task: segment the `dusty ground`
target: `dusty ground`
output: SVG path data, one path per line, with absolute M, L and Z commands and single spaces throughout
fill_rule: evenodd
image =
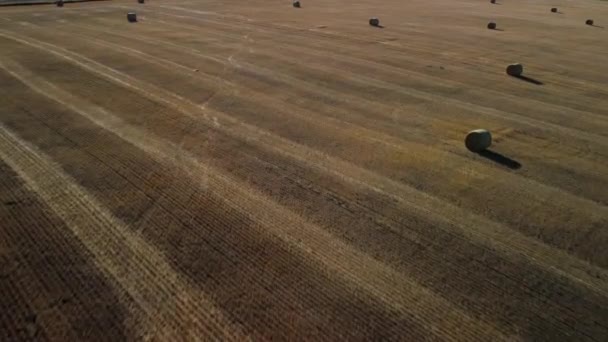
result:
M 144 6 L 128 1 L 0 8 L 0 340 L 110 340 L 149 338 L 164 340 L 254 339 L 395 340 L 607 340 L 608 334 L 608 28 L 608 3 L 600 1 L 479 1 L 465 0 L 303 1 L 301 10 L 292 8 L 290 1 L 239 1 L 149 0 Z M 484 127 L 495 133 L 492 151 L 480 156 L 465 151 L 463 140 L 466 131 Z M 506 64 L 523 62 L 526 75 L 544 84 L 540 85 L 504 75 Z M 124 14 L 136 8 L 140 22 L 129 25 Z M 369 27 L 367 20 L 378 15 L 384 28 Z M 490 19 L 503 31 L 485 29 Z M 583 25 L 591 17 L 597 26 Z

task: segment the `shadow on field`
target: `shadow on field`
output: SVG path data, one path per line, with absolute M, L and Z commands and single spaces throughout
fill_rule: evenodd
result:
M 536 79 L 529 77 L 521 75 L 519 76 L 512 76 L 514 77 L 521 80 L 537 85 L 543 85 L 544 83 Z
M 501 154 L 490 150 L 485 150 L 478 153 L 481 156 L 485 158 L 507 167 L 511 169 L 517 169 L 521 168 L 522 164 Z

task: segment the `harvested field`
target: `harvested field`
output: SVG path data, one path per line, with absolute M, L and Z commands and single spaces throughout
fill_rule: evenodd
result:
M 608 49 L 608 2 L 599 1 L 504 1 L 497 5 L 477 0 L 401 0 L 343 2 L 308 0 L 297 10 L 290 1 L 150 0 L 144 3 L 117 0 L 34 6 L 0 6 L 0 323 L 0 340 L 371 340 L 537 340 L 604 341 L 608 339 L 608 66 L 605 60 Z M 466 133 L 475 129 L 489 129 L 493 139 L 489 150 L 471 154 L 463 144 Z M 515 62 L 526 66 L 519 78 L 507 76 L 505 68 Z M 500 30 L 487 30 L 488 21 L 498 21 Z M 137 12 L 137 22 L 128 23 L 126 13 Z M 382 27 L 369 26 L 371 17 L 379 17 Z M 584 25 L 591 16 L 596 26 Z

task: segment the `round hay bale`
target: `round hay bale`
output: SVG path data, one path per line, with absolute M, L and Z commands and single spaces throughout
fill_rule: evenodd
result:
M 489 23 L 488 23 L 487 27 L 488 29 L 492 29 L 492 30 L 496 29 L 496 23 L 492 22 L 491 22 Z
M 379 19 L 375 17 L 373 17 L 369 19 L 369 24 L 372 26 L 378 27 L 380 24 Z
M 56 3 L 57 7 L 63 7 L 64 3 L 64 1 L 62 0 L 58 0 Z
M 296 0 L 294 0 L 293 3 L 293 7 L 296 8 L 300 8 L 301 6 L 300 1 Z
M 557 13 L 558 9 L 556 8 L 551 8 L 551 12 L 556 13 Z
M 496 0 L 490 0 L 491 3 L 494 4 L 496 3 Z
M 491 134 L 488 130 L 482 129 L 478 129 L 471 131 L 466 135 L 465 140 L 465 145 L 468 150 L 472 152 L 480 152 L 490 147 L 492 142 L 492 138 Z
M 138 0 L 139 5 L 140 4 L 144 4 L 145 2 L 145 0 Z
M 590 19 L 586 20 L 586 25 L 590 25 L 590 26 L 594 25 L 594 21 Z
M 506 69 L 506 73 L 511 76 L 521 76 L 521 75 L 523 72 L 523 65 L 518 63 L 514 64 L 512 64 L 508 65 Z
M 127 15 L 127 17 L 128 21 L 132 23 L 137 22 L 137 16 L 135 12 L 129 12 Z

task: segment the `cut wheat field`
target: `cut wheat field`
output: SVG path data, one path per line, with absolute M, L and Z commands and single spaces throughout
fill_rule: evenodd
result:
M 303 0 L 299 9 L 289 1 L 184 0 L 121 0 L 33 6 L 0 6 L 0 340 L 108 340 L 208 341 L 213 340 L 299 340 L 608 341 L 608 28 L 608 2 L 598 1 L 453 0 L 373 1 Z M 494 144 L 484 153 L 470 153 L 463 144 L 468 131 L 482 127 L 492 132 Z M 525 78 L 508 77 L 504 69 L 511 63 L 523 63 Z M 137 23 L 128 23 L 126 14 L 137 12 Z M 370 17 L 379 17 L 380 27 L 369 26 Z M 485 28 L 491 20 L 498 29 Z

